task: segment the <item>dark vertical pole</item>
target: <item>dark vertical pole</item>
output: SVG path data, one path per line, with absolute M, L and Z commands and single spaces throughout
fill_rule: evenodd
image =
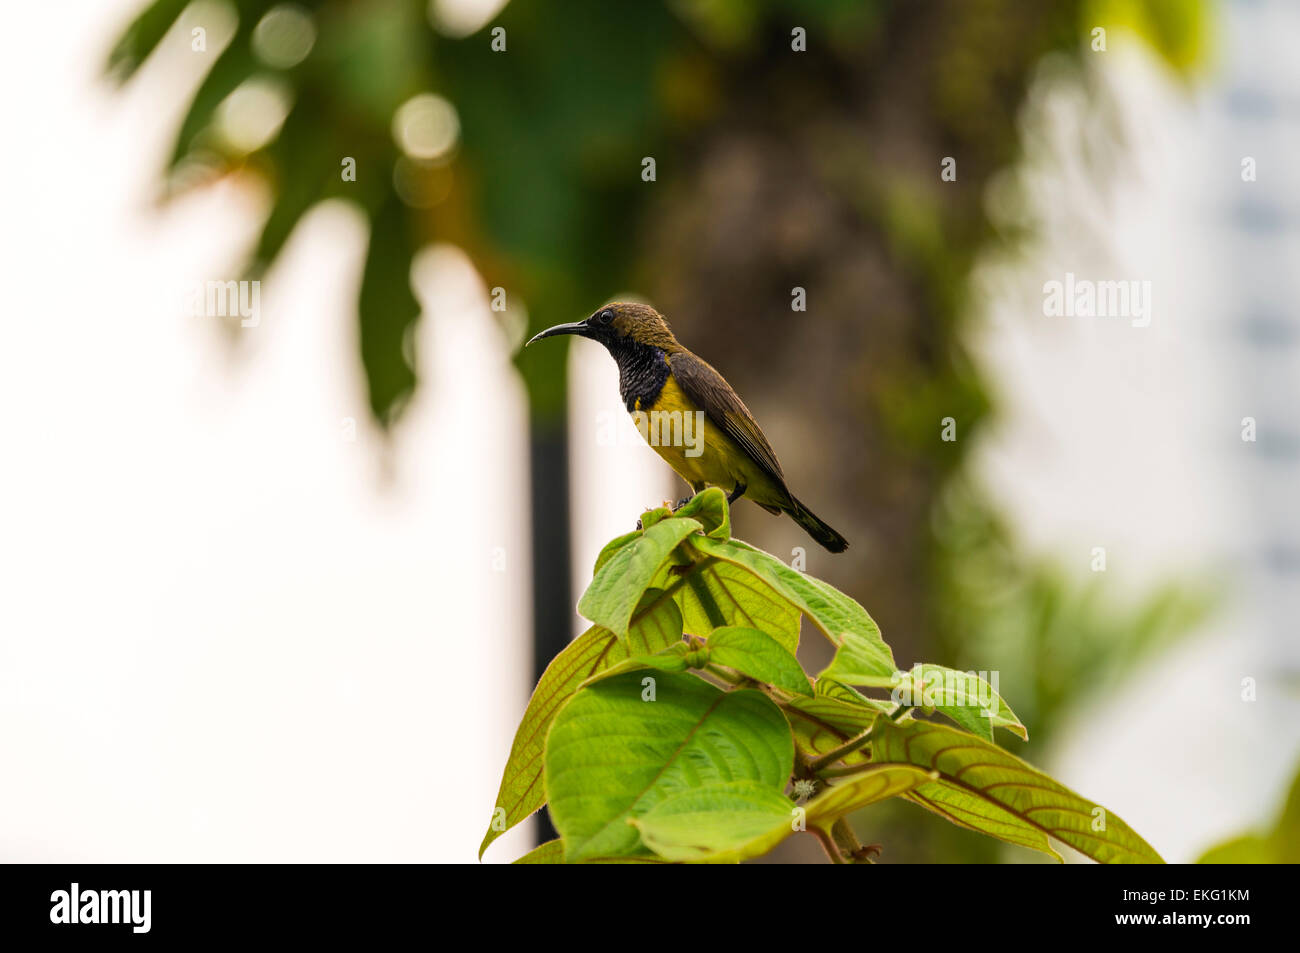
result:
M 534 423 L 531 439 L 532 569 L 534 615 L 533 656 L 534 682 L 539 679 L 549 663 L 570 641 L 574 612 L 570 573 L 571 559 L 567 425 L 562 417 L 558 422 Z M 544 808 L 538 815 L 538 844 L 557 836 Z

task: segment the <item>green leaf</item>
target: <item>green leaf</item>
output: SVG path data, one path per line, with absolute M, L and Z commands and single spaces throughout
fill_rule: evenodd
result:
M 1273 829 L 1267 835 L 1248 834 L 1219 845 L 1203 855 L 1197 862 L 1203 864 L 1300 864 L 1300 772 L 1293 781 L 1280 816 Z
M 662 520 L 671 518 L 674 515 L 672 510 L 666 506 L 663 506 L 649 510 L 644 511 L 640 519 L 642 530 L 646 530 Z
M 869 698 L 850 686 L 831 678 L 823 676 L 816 680 L 814 689 L 817 696 L 842 702 L 855 706 L 867 708 L 874 712 L 888 712 L 893 710 L 894 705 L 880 700 Z
M 725 494 L 720 488 L 710 487 L 696 494 L 674 514 L 678 517 L 691 517 L 699 521 L 702 525 L 705 535 L 725 541 L 730 538 L 729 510 Z
M 708 637 L 707 644 L 710 661 L 732 668 L 749 677 L 791 693 L 811 697 L 813 693 L 808 678 L 794 655 L 772 637 L 756 629 L 737 626 L 729 626 L 714 630 Z
M 808 617 L 837 648 L 835 659 L 824 673 L 845 682 L 852 682 L 854 675 L 890 676 L 896 668 L 891 651 L 881 637 L 877 625 L 857 602 L 830 586 L 790 568 L 777 558 L 737 540 L 717 540 L 702 536 L 692 540 L 692 545 L 702 553 L 746 570 Z M 767 626 L 754 625 L 762 630 L 772 632 Z
M 598 555 L 593 570 L 593 577 L 598 573 L 614 554 L 640 536 L 641 530 L 635 530 L 615 538 L 607 543 Z
M 793 603 L 775 591 L 746 568 L 725 562 L 715 561 L 696 569 L 688 580 L 690 584 L 679 589 L 675 597 L 683 614 L 685 631 L 704 637 L 720 626 L 743 626 L 758 629 L 770 635 L 792 654 L 798 648 L 800 627 L 800 611 Z M 717 612 L 717 620 L 711 617 L 710 608 Z
M 650 655 L 679 643 L 683 633 L 680 611 L 670 597 L 661 589 L 651 588 L 644 593 L 634 613 L 625 644 L 625 651 L 642 655 Z
M 1170 66 L 1186 77 L 1204 62 L 1213 36 L 1213 19 L 1209 12 L 1214 8 L 1200 0 L 1088 0 L 1081 8 L 1081 22 L 1086 30 L 1103 23 L 1113 35 L 1125 30 L 1141 38 Z
M 579 601 L 578 610 L 584 617 L 622 637 L 627 631 L 630 619 L 643 592 L 650 587 L 663 566 L 669 561 L 678 544 L 687 536 L 702 529 L 700 522 L 689 518 L 671 518 L 657 523 L 640 533 L 639 537 L 615 551 L 597 573 Z
M 174 170 L 183 158 L 196 146 L 201 135 L 213 126 L 217 111 L 223 101 L 241 85 L 259 71 L 260 64 L 253 54 L 250 40 L 255 25 L 242 17 L 232 40 L 219 54 L 195 94 L 177 132 L 168 165 L 169 170 Z
M 918 663 L 908 672 L 899 671 L 889 678 L 862 679 L 857 683 L 869 687 L 890 688 L 893 703 L 916 707 L 932 708 L 946 715 L 963 728 L 989 741 L 993 741 L 993 728 L 1003 727 L 1027 741 L 1027 729 L 990 683 L 975 673 L 959 671 L 939 665 Z
M 1283 862 L 1275 859 L 1274 845 L 1270 843 L 1268 838 L 1257 835 L 1244 835 L 1218 845 L 1208 851 L 1195 862 L 1199 864 L 1270 864 Z M 1290 863 L 1298 862 L 1293 859 Z
M 120 36 L 109 56 L 106 71 L 120 82 L 124 82 L 131 77 L 143 62 L 156 48 L 170 28 L 189 4 L 190 0 L 157 0 L 145 7 Z
M 830 788 L 801 809 L 785 795 L 752 781 L 718 783 L 669 796 L 634 822 L 647 846 L 668 860 L 721 863 L 735 862 L 767 853 L 788 836 L 810 825 L 828 830 L 842 816 L 886 798 L 901 795 L 931 778 L 927 772 L 912 765 L 886 765 L 869 769 L 848 782 Z
M 558 710 L 588 678 L 628 658 L 631 652 L 650 654 L 680 640 L 682 633 L 680 613 L 675 603 L 659 590 L 650 590 L 646 595 L 625 641 L 619 639 L 606 629 L 594 626 L 572 642 L 552 660 L 539 681 L 516 733 L 504 772 L 496 802 L 497 808 L 505 811 L 504 822 L 489 827 L 479 848 L 479 857 L 495 839 L 542 807 L 545 797 L 542 779 L 544 744 L 547 732 Z
M 795 803 L 778 790 L 755 781 L 732 781 L 684 791 L 666 798 L 634 822 L 646 846 L 665 859 L 679 861 L 734 862 L 766 853 L 795 831 L 794 822 L 799 813 Z
M 560 864 L 564 863 L 562 840 L 554 839 L 540 845 L 511 863 L 515 864 Z M 607 864 L 611 863 L 620 864 L 643 863 L 664 863 L 660 858 L 651 856 L 636 857 L 598 858 L 587 862 Z
M 370 0 L 363 4 L 332 4 L 330 15 L 317 18 L 318 36 L 310 58 L 317 74 L 328 82 L 329 103 L 338 119 L 351 123 L 362 117 L 369 124 L 390 121 L 396 109 L 413 95 L 433 88 L 432 58 L 434 53 L 422 4 L 401 0 Z
M 558 864 L 563 863 L 563 846 L 561 840 L 553 839 L 542 844 L 512 862 L 514 864 Z
M 408 359 L 404 343 L 419 317 L 421 309 L 411 287 L 411 266 L 416 249 L 406 208 L 396 195 L 389 194 L 371 218 L 371 229 L 359 296 L 360 349 L 367 380 L 371 408 L 375 418 L 386 426 L 399 415 L 416 384 L 416 369 Z
M 900 764 L 880 764 L 853 775 L 851 779 L 832 786 L 809 802 L 806 807 L 808 823 L 828 830 L 839 818 L 879 801 L 904 794 L 920 785 L 933 780 L 931 773 L 917 766 Z
M 794 759 L 790 729 L 779 709 L 759 691 L 724 692 L 695 675 L 656 675 L 655 700 L 643 700 L 642 674 L 633 672 L 582 688 L 560 711 L 550 729 L 545 750 L 545 782 L 552 820 L 564 841 L 566 861 L 577 861 L 595 857 L 634 855 L 646 851 L 631 823 L 671 794 L 721 781 L 753 780 L 779 792 L 787 783 Z
M 248 272 L 251 277 L 260 278 L 280 254 L 300 220 L 322 197 L 332 192 L 332 182 L 339 180 L 339 171 L 329 142 L 313 113 L 310 102 L 297 102 L 291 109 L 278 135 L 264 150 L 264 156 L 273 161 L 278 177 L 278 190 L 274 204 L 262 228 Z
M 691 664 L 692 650 L 685 642 L 676 642 L 659 652 L 651 655 L 639 654 L 631 657 L 591 677 L 586 684 L 591 684 L 610 677 L 632 671 L 647 669 L 676 673 L 684 672 L 693 667 L 699 667 Z
M 898 724 L 880 716 L 872 730 L 872 763 L 910 763 L 938 773 L 940 778 L 910 791 L 905 797 L 961 826 L 980 831 L 1005 841 L 1038 850 L 1060 859 L 1049 843 L 1049 835 L 1102 863 L 1163 863 L 1158 854 L 1121 819 L 1085 799 L 989 741 L 943 725 L 911 720 Z
M 815 756 L 824 755 L 871 728 L 877 715 L 893 708 L 889 704 L 862 696 L 848 687 L 829 679 L 821 678 L 816 682 L 814 698 L 794 698 L 783 705 L 793 731 L 796 743 L 802 751 Z M 841 759 L 849 765 L 870 760 L 866 752 L 858 750 Z

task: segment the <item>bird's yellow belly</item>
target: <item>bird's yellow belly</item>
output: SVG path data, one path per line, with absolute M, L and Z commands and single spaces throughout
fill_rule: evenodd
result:
M 713 425 L 702 410 L 690 401 L 670 376 L 651 408 L 632 412 L 633 422 L 651 447 L 685 480 L 698 490 L 705 485 L 718 486 L 730 491 L 742 483 L 747 487 L 747 496 L 759 502 L 776 502 L 784 496 L 774 483 L 722 429 Z

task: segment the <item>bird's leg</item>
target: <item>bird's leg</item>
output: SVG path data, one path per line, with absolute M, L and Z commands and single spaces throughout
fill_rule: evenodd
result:
M 733 504 L 737 500 L 746 492 L 747 486 L 743 483 L 737 483 L 731 494 L 728 495 L 727 500 L 729 504 Z
M 692 484 L 692 493 L 679 499 L 674 503 L 666 500 L 662 502 L 663 506 L 668 508 L 674 513 L 690 501 L 699 492 L 704 488 L 704 484 L 696 486 Z M 643 528 L 639 519 L 636 527 L 639 532 Z
M 672 511 L 675 512 L 691 500 L 697 494 L 706 488 L 706 484 L 692 484 L 692 493 L 679 499 L 676 503 L 672 505 Z

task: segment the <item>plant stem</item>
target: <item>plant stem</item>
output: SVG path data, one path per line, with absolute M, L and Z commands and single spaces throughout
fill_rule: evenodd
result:
M 917 706 L 905 705 L 900 704 L 899 708 L 889 714 L 890 720 L 896 723 L 900 722 L 905 715 Z
M 862 733 L 838 747 L 812 761 L 809 765 L 809 771 L 814 774 L 819 774 L 831 765 L 858 750 L 870 741 L 871 729 L 869 728 Z
M 849 740 L 843 744 L 810 762 L 809 769 L 812 773 L 826 777 L 838 776 L 841 772 L 836 769 L 827 770 L 836 762 L 846 757 L 869 743 L 871 734 L 870 727 L 861 734 Z M 913 706 L 901 705 L 887 716 L 894 722 L 898 722 Z
M 816 837 L 833 864 L 846 864 L 850 862 L 841 852 L 829 833 L 817 826 L 813 826 L 810 831 Z
M 878 763 L 870 761 L 864 761 L 856 764 L 847 764 L 843 767 L 825 767 L 817 773 L 819 778 L 825 780 L 829 777 L 851 777 L 855 775 L 861 775 L 863 771 L 869 771 L 875 767 L 880 767 Z
M 847 858 L 849 863 L 859 863 L 863 850 L 863 846 L 845 817 L 841 817 L 834 822 L 831 828 L 832 840 Z
M 719 666 L 710 663 L 705 666 L 704 670 L 721 680 L 732 685 L 740 685 L 746 681 L 745 677 L 728 672 Z

